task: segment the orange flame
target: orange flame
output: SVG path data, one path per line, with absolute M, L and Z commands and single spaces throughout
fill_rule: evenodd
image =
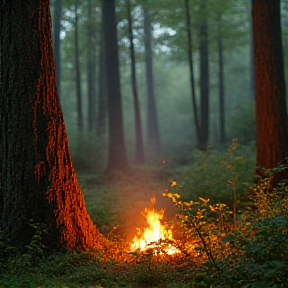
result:
M 173 240 L 172 231 L 166 228 L 161 222 L 163 218 L 164 214 L 164 209 L 161 209 L 159 212 L 155 211 L 154 206 L 156 199 L 154 196 L 151 200 L 151 208 L 146 208 L 142 214 L 147 220 L 149 227 L 144 229 L 144 230 L 141 234 L 141 231 L 138 227 L 138 235 L 134 237 L 134 238 L 130 247 L 131 251 L 139 250 L 144 251 L 149 248 L 159 247 L 159 241 L 168 240 Z M 168 246 L 163 249 L 168 255 L 180 252 L 177 248 L 172 246 L 170 243 Z

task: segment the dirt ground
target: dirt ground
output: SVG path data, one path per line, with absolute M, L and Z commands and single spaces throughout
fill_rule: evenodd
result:
M 111 179 L 104 178 L 98 179 L 90 175 L 81 176 L 79 180 L 80 184 L 83 188 L 87 208 L 91 217 L 94 222 L 100 222 L 96 219 L 102 207 L 105 211 L 106 225 L 102 223 L 99 228 L 102 233 L 107 235 L 114 229 L 116 234 L 121 234 L 126 241 L 130 242 L 137 233 L 137 228 L 143 229 L 147 226 L 147 222 L 142 213 L 146 207 L 151 207 L 151 198 L 156 197 L 155 210 L 164 209 L 164 217 L 163 221 L 169 223 L 173 218 L 177 212 L 171 200 L 161 195 L 170 188 L 171 182 L 173 179 L 173 172 L 164 170 L 155 170 L 135 169 L 124 173 L 119 173 Z M 115 224 L 113 228 L 109 222 L 109 219 Z

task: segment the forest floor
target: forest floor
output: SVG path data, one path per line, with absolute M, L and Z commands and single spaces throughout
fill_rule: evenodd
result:
M 171 170 L 159 169 L 151 169 L 135 168 L 129 172 L 123 173 L 118 173 L 114 177 L 113 182 L 101 177 L 95 180 L 95 176 L 85 174 L 79 175 L 80 186 L 83 187 L 87 209 L 92 219 L 102 233 L 106 236 L 113 231 L 121 234 L 128 241 L 132 240 L 136 232 L 136 228 L 142 228 L 147 225 L 146 220 L 142 213 L 146 207 L 150 207 L 152 197 L 156 198 L 155 210 L 165 209 L 163 221 L 167 222 L 172 220 L 176 213 L 176 211 L 171 200 L 166 197 L 163 197 L 163 193 L 169 188 L 174 180 L 175 173 Z
M 217 152 L 193 154 L 193 165 L 176 165 L 169 167 L 160 165 L 151 167 L 134 167 L 128 172 L 120 172 L 110 177 L 86 173 L 77 173 L 80 186 L 83 191 L 88 212 L 93 221 L 102 234 L 112 243 L 113 255 L 107 256 L 93 252 L 65 252 L 45 256 L 45 249 L 40 240 L 41 230 L 35 223 L 36 235 L 27 247 L 27 252 L 22 255 L 15 255 L 9 246 L 6 250 L 0 241 L 0 256 L 12 252 L 13 258 L 0 258 L 0 287 L 6 288 L 49 288 L 100 288 L 104 287 L 151 288 L 196 288 L 200 287 L 219 288 L 227 288 L 288 287 L 288 200 L 287 185 L 282 185 L 270 191 L 270 179 L 264 179 L 256 184 L 251 183 L 254 161 L 235 155 L 232 170 L 230 162 Z M 162 247 L 167 247 L 172 242 L 159 243 L 157 247 L 143 252 L 129 250 L 133 237 L 137 235 L 137 228 L 141 230 L 148 225 L 143 212 L 147 206 L 151 208 L 151 198 L 156 197 L 155 212 L 164 209 L 164 217 L 161 223 L 173 226 L 173 243 L 182 251 L 169 256 Z M 237 192 L 237 226 L 234 225 L 232 212 L 233 186 Z

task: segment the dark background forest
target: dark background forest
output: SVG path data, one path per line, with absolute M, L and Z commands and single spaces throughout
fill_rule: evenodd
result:
M 172 159 L 180 157 L 183 162 L 197 146 L 197 137 L 194 123 L 189 69 L 187 30 L 184 1 L 131 1 L 131 15 L 133 31 L 133 38 L 136 66 L 136 76 L 146 163 L 160 163 L 161 159 Z M 200 100 L 206 85 L 208 145 L 214 148 L 219 148 L 236 137 L 241 145 L 249 145 L 253 150 L 255 146 L 255 107 L 254 94 L 255 90 L 254 77 L 251 12 L 251 5 L 248 0 L 230 2 L 220 1 L 209 1 L 202 7 L 201 1 L 196 1 L 190 8 L 194 78 L 198 114 L 200 114 Z M 103 57 L 105 51 L 103 40 L 101 5 L 100 1 L 63 1 L 60 8 L 60 1 L 52 1 L 51 6 L 54 36 L 54 45 L 60 41 L 60 58 L 56 57 L 56 67 L 60 67 L 56 73 L 60 78 L 58 87 L 68 133 L 74 164 L 78 171 L 103 171 L 107 164 L 107 145 L 108 141 L 107 116 L 107 95 L 105 88 Z M 135 163 L 135 123 L 131 76 L 131 61 L 129 35 L 127 1 L 116 1 L 116 7 L 119 59 L 121 82 L 121 89 L 125 142 L 129 162 Z M 147 88 L 147 54 L 145 54 L 145 17 L 149 17 L 151 28 L 152 69 L 154 83 L 153 87 L 158 125 L 159 149 L 157 153 L 149 143 L 149 120 Z M 281 8 L 285 69 L 288 69 L 288 59 L 287 4 L 283 0 Z M 201 57 L 206 57 L 209 64 L 201 68 Z M 200 36 L 203 22 L 207 31 L 204 38 Z M 61 8 L 61 23 L 57 22 L 57 14 Z M 201 75 L 205 78 L 204 89 L 201 80 Z
M 288 2 L 283 0 L 209 0 L 115 0 L 31 0 L 28 5 L 20 0 L 0 2 L 1 33 L 0 124 L 0 287 L 96 287 L 186 287 L 246 287 L 288 287 L 288 184 L 288 127 L 287 122 L 288 48 Z M 155 233 L 147 240 L 144 235 L 148 227 Z M 159 221 L 149 222 L 150 211 Z M 144 248 L 139 244 L 145 238 Z M 164 232 L 159 236 L 159 226 Z

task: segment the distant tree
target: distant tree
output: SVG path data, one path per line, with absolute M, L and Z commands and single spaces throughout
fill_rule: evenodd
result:
M 191 22 L 189 0 L 185 0 L 186 20 L 186 24 L 188 43 L 188 56 L 190 75 L 190 81 L 192 100 L 193 110 L 195 127 L 196 129 L 197 145 L 200 150 L 201 147 L 201 138 L 200 129 L 199 116 L 197 105 L 195 83 L 194 77 L 193 60 L 193 50 L 192 39 Z
M 108 161 L 107 172 L 110 173 L 114 170 L 122 170 L 128 168 L 124 139 L 123 119 L 122 112 L 120 81 L 118 50 L 117 30 L 116 21 L 115 0 L 102 0 L 102 5 L 103 21 L 105 53 L 106 86 L 108 99 L 109 136 Z
M 205 150 L 208 144 L 209 136 L 209 62 L 208 55 L 209 57 L 208 36 L 207 9 L 206 4 L 207 0 L 202 0 L 200 6 L 200 10 L 203 15 L 202 19 L 200 20 L 199 31 L 199 39 L 200 45 L 199 49 L 200 55 L 200 108 L 201 114 L 200 119 L 201 127 L 201 138 L 200 136 L 201 143 L 200 148 Z
M 0 228 L 5 240 L 9 238 L 10 244 L 20 248 L 26 247 L 35 231 L 28 225 L 30 220 L 41 224 L 40 228 L 46 229 L 48 233 L 43 235 L 43 243 L 50 249 L 59 248 L 60 244 L 70 248 L 93 248 L 100 249 L 103 243 L 103 238 L 92 222 L 86 210 L 83 194 L 79 187 L 70 154 L 65 125 L 56 87 L 55 69 L 52 42 L 49 0 L 33 0 L 29 1 L 15 0 L 13 1 L 1 1 L 0 8 L 1 23 L 0 28 L 1 38 L 1 48 L 0 122 Z
M 249 39 L 250 51 L 250 88 L 251 92 L 252 100 L 255 101 L 255 75 L 254 56 L 254 52 L 253 33 L 253 24 L 252 24 L 251 1 L 247 1 L 248 3 L 249 19 L 249 27 L 250 35 Z
M 79 0 L 75 0 L 75 30 L 74 35 L 75 55 L 75 63 L 76 83 L 76 96 L 77 102 L 76 102 L 78 122 L 78 132 L 82 132 L 83 128 L 83 122 L 82 103 L 82 99 L 81 80 L 80 65 L 80 61 L 79 56 L 80 58 L 79 45 L 79 34 L 78 29 L 79 31 L 78 22 L 78 10 Z
M 285 71 L 286 87 L 287 89 L 288 83 L 288 2 L 282 1 L 282 12 L 281 16 L 282 24 L 282 30 L 283 48 L 283 52 Z
M 133 29 L 132 24 L 133 22 L 131 12 L 131 5 L 130 0 L 127 0 L 128 20 L 128 27 L 130 46 L 131 69 L 131 78 L 133 94 L 134 103 L 134 107 L 135 131 L 135 138 L 136 142 L 135 153 L 135 162 L 138 164 L 143 164 L 144 162 L 144 152 L 143 141 L 142 130 L 140 110 L 138 92 L 137 88 L 136 69 L 135 53 L 134 49 L 133 36 Z
M 87 13 L 88 17 L 87 22 L 87 31 L 86 29 L 87 35 L 87 76 L 88 108 L 88 128 L 91 132 L 95 126 L 96 122 L 96 83 L 95 85 L 96 79 L 96 41 L 95 37 L 96 35 L 95 30 L 95 26 L 96 21 L 93 17 L 92 10 L 95 11 L 92 7 L 96 8 L 91 2 L 91 0 L 87 0 Z
M 148 130 L 148 146 L 154 150 L 159 151 L 160 147 L 160 139 L 158 121 L 157 110 L 154 92 L 153 64 L 152 59 L 152 30 L 149 10 L 144 8 L 144 34 L 145 56 L 146 73 L 147 91 L 147 108 Z
M 100 31 L 100 41 L 99 62 L 98 84 L 98 92 L 97 111 L 96 126 L 96 130 L 97 136 L 103 136 L 105 131 L 105 126 L 107 115 L 107 78 L 105 60 L 106 57 L 104 40 L 103 19 L 102 21 Z M 103 17 L 103 12 L 102 14 L 102 19 Z
M 219 76 L 219 113 L 220 139 L 219 139 L 221 144 L 224 144 L 226 140 L 225 129 L 225 93 L 224 86 L 225 88 L 224 81 L 224 72 L 223 45 L 221 29 L 221 20 L 222 16 L 220 12 L 219 11 L 218 18 L 218 47 L 218 56 Z
M 254 54 L 256 89 L 256 131 L 257 153 L 256 165 L 259 167 L 268 168 L 276 167 L 278 163 L 288 156 L 288 142 L 287 119 L 286 101 L 285 96 L 286 91 L 284 75 L 282 46 L 281 37 L 280 12 L 280 0 L 253 0 L 252 5 L 253 28 Z M 263 171 L 258 168 L 257 173 L 262 175 Z
M 54 0 L 54 7 L 53 36 L 53 45 L 55 61 L 56 73 L 56 77 L 58 94 L 61 95 L 61 80 L 60 82 L 61 76 L 61 71 L 60 42 L 61 21 L 62 13 L 62 1 L 60 0 Z

